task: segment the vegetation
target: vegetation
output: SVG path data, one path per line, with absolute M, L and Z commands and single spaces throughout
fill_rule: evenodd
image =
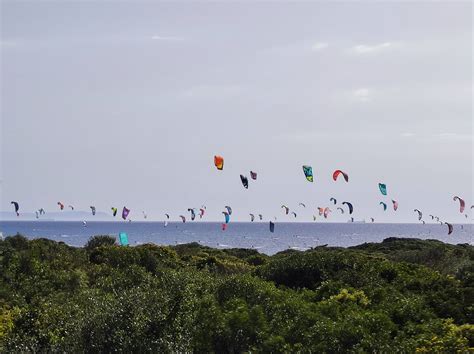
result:
M 474 348 L 473 304 L 474 294 L 474 248 L 467 245 L 449 245 L 436 241 L 424 241 L 413 239 L 388 239 L 379 244 L 366 244 L 348 249 L 322 247 L 303 252 L 283 252 L 270 257 L 245 249 L 215 250 L 195 243 L 173 247 L 146 245 L 134 247 L 120 247 L 110 236 L 97 236 L 91 239 L 83 249 L 44 239 L 29 240 L 17 234 L 0 242 L 0 352 L 117 352 L 315 352 L 469 352 Z

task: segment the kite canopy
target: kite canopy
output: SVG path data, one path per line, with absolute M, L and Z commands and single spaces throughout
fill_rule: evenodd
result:
M 344 214 L 344 210 L 340 207 L 339 207 L 336 209 L 341 211 L 341 214 Z
M 417 209 L 413 209 L 415 210 L 413 211 L 418 213 L 418 220 L 421 220 L 422 219 L 422 215 L 423 215 L 421 211 Z M 439 222 L 439 217 L 438 220 Z
M 339 176 L 340 175 L 342 174 L 344 178 L 344 179 L 347 183 L 349 180 L 349 176 L 344 172 L 340 170 L 335 170 L 333 174 L 333 180 L 336 181 Z
M 325 219 L 326 218 L 327 218 L 330 212 L 331 212 L 330 208 L 326 207 L 324 210 L 323 214 Z
M 225 208 L 230 216 L 231 214 L 232 216 L 232 208 L 229 206 L 225 206 Z
M 57 202 L 57 205 L 59 205 L 61 211 L 62 210 L 64 209 L 64 204 L 61 202 Z
M 95 206 L 90 206 L 90 208 L 93 216 L 94 215 L 96 214 L 96 210 Z
M 275 225 L 271 220 L 269 223 L 269 229 L 272 234 L 274 231 Z
M 306 208 L 306 205 L 303 203 L 299 203 L 299 206 L 303 206 L 301 207 Z
M 251 222 L 254 222 L 255 217 L 253 213 L 252 215 L 250 212 L 249 216 L 250 214 Z
M 191 214 L 191 219 L 192 221 L 195 220 L 195 212 L 193 208 L 188 208 L 187 211 L 189 211 Z
M 230 220 L 230 216 L 228 215 L 231 215 L 227 212 L 222 212 L 224 215 L 225 219 L 225 223 L 228 224 Z
M 74 206 L 72 205 L 68 205 L 69 208 L 73 211 L 74 211 Z
M 118 209 L 115 207 L 111 207 L 112 213 L 114 217 L 116 216 Z
M 257 173 L 253 171 L 250 171 L 250 173 L 251 179 L 256 180 L 257 178 Z
M 465 208 L 465 201 L 459 197 L 458 196 L 454 196 L 453 199 L 455 201 L 459 201 L 460 205 L 460 213 L 463 213 Z
M 383 205 L 383 208 L 385 212 L 387 208 L 387 204 L 383 202 L 378 203 L 381 205 Z
M 185 224 L 186 220 L 185 216 L 181 215 L 178 216 L 182 219 L 183 224 L 184 222 Z
M 119 242 L 121 246 L 127 246 L 129 245 L 128 236 L 125 232 L 120 232 L 119 235 Z
M 304 174 L 308 182 L 313 182 L 313 174 L 312 167 L 307 165 L 304 165 L 302 166 Z
M 392 200 L 393 206 L 394 211 L 397 211 L 398 207 L 398 202 L 394 200 Z
M 387 195 L 387 188 L 385 184 L 381 183 L 379 183 L 379 189 L 382 195 Z
M 352 203 L 348 202 L 342 202 L 342 205 L 347 205 L 349 210 L 349 214 L 352 214 L 353 212 L 353 207 Z
M 217 169 L 219 170 L 223 170 L 224 162 L 224 161 L 223 157 L 217 155 L 215 156 L 214 157 L 214 163 Z
M 453 231 L 453 225 L 449 223 L 445 222 L 444 225 L 445 223 L 448 227 L 448 235 L 450 235 Z
M 258 214 L 260 220 L 263 220 L 263 215 L 262 214 Z
M 284 205 L 283 205 L 280 207 L 285 209 L 285 214 L 288 215 L 289 211 L 289 207 L 288 207 Z
M 244 187 L 244 188 L 248 189 L 248 178 L 246 176 L 242 175 L 240 175 L 240 177 L 242 184 Z
M 13 204 L 15 211 L 16 215 L 19 216 L 19 206 L 18 202 L 14 201 L 11 201 L 11 204 Z
M 130 210 L 124 206 L 122 212 L 122 219 L 125 220 L 126 220 L 130 212 Z
M 292 212 L 291 214 L 296 218 L 297 216 L 296 212 Z

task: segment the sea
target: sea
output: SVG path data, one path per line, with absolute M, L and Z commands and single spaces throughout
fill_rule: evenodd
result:
M 110 235 L 118 237 L 119 232 L 126 232 L 131 246 L 149 243 L 160 245 L 174 245 L 194 242 L 214 248 L 249 248 L 270 255 L 289 249 L 304 250 L 323 245 L 345 247 L 374 242 L 380 242 L 389 237 L 417 238 L 422 239 L 434 239 L 453 244 L 474 244 L 474 224 L 455 224 L 453 233 L 448 235 L 448 226 L 437 224 L 338 223 L 319 223 L 275 222 L 275 230 L 271 234 L 268 222 L 231 222 L 224 231 L 220 222 L 191 222 L 181 223 L 171 222 L 167 226 L 162 222 L 143 221 L 125 222 L 91 221 L 84 225 L 82 221 L 0 221 L 0 236 L 4 238 L 19 233 L 31 239 L 44 238 L 62 242 L 72 246 L 81 247 L 94 235 Z

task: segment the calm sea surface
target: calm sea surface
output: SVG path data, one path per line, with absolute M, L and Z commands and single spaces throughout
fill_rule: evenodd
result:
M 127 232 L 131 245 L 150 243 L 162 245 L 172 245 L 193 242 L 198 242 L 203 245 L 218 248 L 253 248 L 267 254 L 272 254 L 289 248 L 303 250 L 320 245 L 339 246 L 347 247 L 367 242 L 379 242 L 388 237 L 405 237 L 427 239 L 435 239 L 452 244 L 465 243 L 473 244 L 474 238 L 474 225 L 455 225 L 453 234 L 447 236 L 447 225 L 431 224 L 395 224 L 331 223 L 275 223 L 275 233 L 270 233 L 268 222 L 260 223 L 234 222 L 229 224 L 226 230 L 222 231 L 221 224 L 209 222 L 169 223 L 166 228 L 162 222 L 88 222 L 85 227 L 80 221 L 0 221 L 0 231 L 4 237 L 20 233 L 30 238 L 38 238 L 42 237 L 66 243 L 73 246 L 83 246 L 91 236 L 107 234 L 117 236 L 119 232 Z

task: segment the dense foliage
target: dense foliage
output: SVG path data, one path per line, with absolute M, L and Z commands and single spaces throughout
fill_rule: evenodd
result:
M 120 248 L 110 236 L 95 236 L 83 249 L 44 239 L 29 240 L 17 234 L 0 242 L 0 351 L 137 352 L 318 352 L 466 352 L 474 347 L 473 304 L 474 294 L 474 248 L 467 245 L 449 245 L 436 241 L 424 241 L 413 239 L 388 239 L 379 244 L 367 244 L 349 249 L 320 247 L 305 252 L 287 251 L 270 257 L 251 250 L 240 249 L 218 250 L 192 244 L 167 247 L 152 245 Z

